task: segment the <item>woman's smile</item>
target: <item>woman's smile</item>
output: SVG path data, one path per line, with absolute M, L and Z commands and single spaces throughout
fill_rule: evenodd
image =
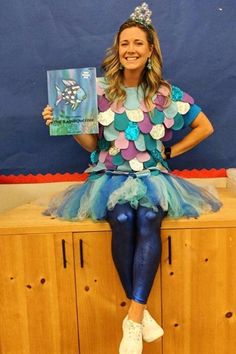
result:
M 129 61 L 134 61 L 138 59 L 138 57 L 133 57 L 129 56 L 131 57 L 126 57 L 126 60 Z

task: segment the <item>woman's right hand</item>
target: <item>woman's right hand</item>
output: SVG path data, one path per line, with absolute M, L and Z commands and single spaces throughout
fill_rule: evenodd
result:
M 43 118 L 47 126 L 49 126 L 53 121 L 53 108 L 51 106 L 47 105 L 44 109 L 42 113 Z

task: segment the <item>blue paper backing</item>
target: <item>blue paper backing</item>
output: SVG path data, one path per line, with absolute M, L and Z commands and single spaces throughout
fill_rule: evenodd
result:
M 9 0 L 1 3 L 0 22 L 1 61 L 0 74 L 0 174 L 10 174 L 82 172 L 87 167 L 89 154 L 80 147 L 72 137 L 50 137 L 40 114 L 47 103 L 47 86 L 46 71 L 55 69 L 92 66 L 97 68 L 97 74 L 101 75 L 99 68 L 106 49 L 111 45 L 115 33 L 121 24 L 141 1 L 123 1 L 109 0 L 103 1 L 71 0 L 67 2 L 63 0 L 40 1 L 36 0 L 26 1 Z M 180 169 L 225 168 L 236 166 L 236 145 L 234 136 L 236 129 L 235 109 L 236 103 L 236 62 L 235 58 L 236 48 L 235 34 L 236 0 L 221 1 L 217 0 L 204 1 L 188 0 L 154 0 L 148 2 L 153 14 L 152 18 L 159 35 L 163 54 L 165 78 L 190 93 L 208 116 L 214 125 L 215 133 L 195 149 L 171 161 L 171 167 Z M 177 133 L 175 139 L 180 139 L 182 135 Z

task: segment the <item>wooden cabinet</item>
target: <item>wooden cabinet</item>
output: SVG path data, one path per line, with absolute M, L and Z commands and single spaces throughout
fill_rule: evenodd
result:
M 76 305 L 72 240 L 72 234 L 68 233 L 46 234 L 26 234 L 4 235 L 0 236 L 0 321 L 0 354 L 73 354 L 78 353 L 78 330 L 77 326 Z
M 121 335 L 121 323 L 127 312 L 128 303 L 112 261 L 110 248 L 111 236 L 109 224 L 102 222 L 93 223 L 90 219 L 82 222 L 70 222 L 47 218 L 41 215 L 41 208 L 35 205 L 26 205 L 0 215 L 0 354 L 117 354 Z M 143 354 L 226 354 L 235 352 L 236 342 L 236 201 L 226 190 L 221 193 L 224 206 L 219 213 L 206 215 L 198 219 L 165 219 L 162 225 L 162 238 L 163 248 L 162 261 L 149 300 L 149 310 L 164 328 L 165 333 L 162 339 L 153 343 L 145 344 Z
M 163 339 L 163 354 L 210 354 L 223 354 L 234 353 L 236 346 L 236 258 L 236 228 L 205 228 L 201 229 L 163 230 L 162 290 L 162 313 L 165 332 Z

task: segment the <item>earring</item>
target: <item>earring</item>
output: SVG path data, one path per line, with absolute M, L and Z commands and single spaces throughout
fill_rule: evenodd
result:
M 147 68 L 148 70 L 152 70 L 152 64 L 151 59 L 149 56 L 147 63 Z
M 123 70 L 124 68 L 122 64 L 119 65 L 119 70 Z

